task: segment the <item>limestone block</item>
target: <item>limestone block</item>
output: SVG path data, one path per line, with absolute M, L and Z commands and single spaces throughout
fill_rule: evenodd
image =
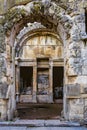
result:
M 69 2 L 73 2 L 73 0 L 68 0 Z
M 86 59 L 87 57 L 87 47 L 83 48 L 85 49 L 81 49 L 81 54 L 83 59 Z
M 7 57 L 9 60 L 11 58 L 10 51 L 10 46 L 8 45 L 6 45 Z
M 70 58 L 69 61 L 67 63 L 69 63 L 67 64 L 68 65 L 67 72 L 68 75 L 81 75 L 82 74 L 82 64 L 81 61 L 80 62 L 78 58 Z M 81 59 L 80 59 L 81 60 Z
M 75 33 L 75 34 L 72 35 L 72 40 L 75 41 L 79 41 L 80 39 L 80 34 Z
M 55 13 L 53 8 L 52 5 L 49 9 L 50 16 L 51 15 L 55 14 Z
M 85 0 L 83 3 L 83 8 L 87 8 L 87 1 Z
M 71 32 L 72 40 L 75 42 L 79 42 L 81 38 L 80 36 L 81 34 L 80 30 L 77 26 L 73 26 L 72 33 Z
M 75 48 L 75 50 L 79 49 L 80 50 L 83 42 L 81 41 L 77 42 L 73 41 L 70 41 L 69 44 L 69 50 L 74 50 Z M 83 47 L 84 47 L 84 46 L 83 45 Z
M 6 96 L 8 88 L 7 81 L 7 77 L 3 75 L 2 76 L 0 86 L 0 97 L 1 99 L 6 98 Z
M 80 35 L 83 33 L 85 33 L 85 20 L 84 22 L 78 23 L 78 27 L 81 31 Z
M 81 84 L 81 93 L 84 98 L 86 98 L 87 96 L 87 84 Z
M 86 66 L 87 66 L 87 60 L 85 56 L 85 59 L 83 61 L 83 65 Z
M 45 55 L 49 55 L 47 56 L 51 55 L 52 51 L 52 48 L 51 47 L 47 47 L 47 49 L 46 47 L 44 51 Z
M 74 68 L 74 72 L 75 71 L 77 75 L 82 75 L 82 66 L 77 64 L 76 64 Z
M 3 26 L 0 25 L 0 53 L 3 53 L 5 50 L 5 37 L 4 30 Z
M 70 57 L 72 58 L 69 58 L 68 63 L 69 66 L 73 67 L 74 65 L 74 58 Z
M 84 113 L 84 120 L 87 121 L 87 98 L 83 99 L 85 100 Z
M 25 102 L 30 103 L 28 102 L 33 102 L 32 95 L 20 95 L 20 102 L 23 102 L 21 103 Z
M 30 1 L 31 0 L 14 0 L 15 2 L 15 4 L 24 4 Z
M 78 76 L 76 80 L 76 83 L 81 84 L 87 84 L 87 76 Z
M 37 101 L 40 103 L 52 103 L 53 102 L 52 99 L 52 95 L 37 95 Z
M 85 18 L 84 14 L 82 14 L 75 16 L 75 19 L 74 19 L 76 23 L 81 23 L 85 22 Z
M 0 0 L 0 14 L 7 13 L 5 12 L 15 4 L 15 0 Z
M 67 69 L 67 73 L 70 77 L 71 74 L 72 76 L 75 75 L 81 75 L 82 73 L 82 62 L 81 58 L 69 58 L 68 63 L 67 61 L 68 68 Z
M 73 67 L 69 67 L 67 70 L 68 77 L 69 76 L 76 76 L 77 74 L 74 69 Z
M 79 96 L 80 94 L 80 84 L 70 84 L 66 86 L 66 95 L 69 96 Z
M 87 76 L 87 66 L 82 66 L 82 74 Z
M 77 57 L 79 58 L 74 58 L 74 63 L 79 65 L 80 67 L 82 65 L 82 61 L 81 57 Z
M 7 104 L 8 100 L 5 100 L 1 99 L 0 102 L 0 108 L 1 118 L 2 120 L 6 120 L 7 118 Z
M 6 83 L 2 83 L 1 85 L 0 83 L 0 98 L 6 98 L 7 91 L 8 87 Z
M 78 47 L 78 49 L 71 49 L 70 52 L 70 56 L 73 57 L 81 57 L 81 51 Z
M 83 92 L 85 94 L 87 94 L 87 84 L 85 87 L 84 85 Z
M 70 56 L 72 57 L 76 57 L 76 51 L 72 49 L 70 52 Z
M 85 98 L 85 106 L 87 106 L 87 98 Z
M 83 112 L 84 114 L 84 99 L 71 99 L 73 100 L 69 100 L 69 109 L 68 107 L 69 111 L 69 117 L 70 119 L 79 120 L 83 119 L 84 115 Z

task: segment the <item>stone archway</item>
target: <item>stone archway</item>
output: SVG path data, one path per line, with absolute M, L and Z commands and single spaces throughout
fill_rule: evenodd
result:
M 31 2 L 26 5 L 23 5 L 14 7 L 11 9 L 9 11 L 5 18 L 6 18 L 6 21 L 4 25 L 6 32 L 6 38 L 5 38 L 7 53 L 7 72 L 8 78 L 12 78 L 13 82 L 9 82 L 9 86 L 10 86 L 11 85 L 12 90 L 11 91 L 10 87 L 8 88 L 10 89 L 12 94 L 10 98 L 8 95 L 8 99 L 11 99 L 12 97 L 12 101 L 9 100 L 9 105 L 12 104 L 11 108 L 7 108 L 9 109 L 9 111 L 8 115 L 10 115 L 10 111 L 12 112 L 12 116 L 15 109 L 15 62 L 14 58 L 15 52 L 15 39 L 17 35 L 21 30 L 23 27 L 27 25 L 27 23 L 34 22 L 40 22 L 48 29 L 52 30 L 52 31 L 57 33 L 61 38 L 65 48 L 67 46 L 65 42 L 67 41 L 68 42 L 69 37 L 70 39 L 70 32 L 69 32 L 72 26 L 72 20 L 70 16 L 66 14 L 67 15 L 63 14 L 60 13 L 64 11 L 64 9 L 52 2 L 48 2 L 50 3 L 46 5 L 44 5 L 42 1 L 36 1 L 38 2 L 33 1 L 35 2 Z M 64 112 L 66 116 L 66 108 L 65 107 Z M 66 61 L 66 57 L 65 57 L 64 61 L 65 62 Z M 64 101 L 65 105 L 66 106 L 66 101 Z M 11 116 L 9 119 L 12 118 Z M 9 70 L 10 68 L 11 72 Z
M 63 83 L 64 85 L 63 80 L 64 75 L 63 71 L 64 65 L 64 56 L 63 52 L 64 48 L 61 40 L 57 33 L 53 33 L 51 30 L 44 28 L 39 28 L 41 29 L 36 29 L 32 31 L 26 33 L 22 36 L 17 44 L 15 40 L 16 55 L 16 59 L 15 57 L 16 63 L 16 98 L 18 103 L 17 104 L 17 109 L 19 113 L 20 118 L 29 119 L 35 118 L 36 119 L 43 119 L 52 118 L 50 119 L 60 118 L 61 112 L 63 108 Z M 21 114 L 25 111 L 25 116 Z M 34 108 L 35 111 L 37 111 L 33 113 L 32 112 Z M 38 107 L 41 106 L 42 110 Z M 23 107 L 24 105 L 25 107 L 24 109 Z M 27 105 L 28 109 L 26 109 Z M 40 113 L 40 115 L 38 114 L 36 113 Z M 32 114 L 32 116 L 31 117 L 31 112 Z M 29 103 L 30 106 L 28 106 Z
M 53 88 L 56 92 L 56 90 L 58 86 L 59 85 L 59 87 L 63 87 L 63 77 L 64 74 L 58 70 L 58 67 L 64 67 L 64 47 L 60 38 L 57 34 L 54 34 L 51 30 L 45 29 L 37 29 L 29 32 L 19 40 L 19 42 L 15 48 L 16 52 L 16 58 L 15 58 L 17 66 L 21 67 L 21 74 L 16 73 L 23 79 L 21 79 L 21 83 L 18 83 L 18 79 L 19 79 L 17 75 L 17 83 L 16 81 L 17 86 L 17 91 L 21 89 L 22 89 L 22 88 L 18 88 L 20 85 L 23 87 L 23 90 L 21 90 L 23 94 L 29 93 L 25 90 L 32 89 L 28 92 L 33 96 L 31 101 L 30 102 L 37 102 L 36 98 L 37 98 L 39 102 L 44 103 L 42 102 L 49 103 L 53 103 Z M 25 69 L 30 69 L 25 67 L 30 67 L 32 68 L 31 75 L 32 79 L 30 81 L 32 82 L 28 82 L 29 78 L 28 80 L 29 75 L 26 77 L 26 74 L 24 70 Z M 53 73 L 54 69 L 53 69 L 54 67 L 57 71 L 59 73 L 56 80 L 54 79 L 53 81 L 53 77 L 57 75 L 56 71 L 54 72 Z M 23 100 L 27 100 L 23 102 L 29 102 L 29 100 L 30 99 L 25 99 Z M 59 75 L 63 76 L 61 78 L 62 79 L 57 78 L 60 77 Z M 23 95 L 21 96 L 26 98 L 26 96 Z M 58 98 L 57 97 L 55 94 L 54 97 Z M 21 102 L 23 99 L 24 98 L 21 98 Z M 38 94 L 33 94 L 33 93 L 37 93 Z M 46 84 L 44 80 L 46 80 Z M 59 84 L 57 82 L 61 82 Z M 23 75 L 24 73 L 25 77 Z M 25 78 L 27 80 L 25 81 Z M 20 92 L 15 92 L 18 93 Z M 42 96 L 37 96 L 40 95 Z M 56 68 L 57 66 L 57 70 Z M 22 78 L 21 76 L 22 74 Z M 42 78 L 43 80 L 41 80 Z M 24 87 L 22 86 L 26 86 Z M 53 87 L 57 87 L 55 88 Z M 41 101 L 40 99 L 41 97 Z M 31 100 L 31 97 L 30 98 Z

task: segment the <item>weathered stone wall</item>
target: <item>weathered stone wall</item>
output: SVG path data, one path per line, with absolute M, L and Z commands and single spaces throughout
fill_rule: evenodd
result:
M 8 88 L 7 82 L 6 69 L 7 65 L 6 60 L 6 52 L 5 37 L 5 31 L 3 25 L 0 24 L 0 118 L 4 119 L 4 121 L 7 117 L 7 112 L 6 114 L 7 108 L 7 100 L 6 95 Z
M 14 81 L 15 79 L 13 78 L 15 73 L 14 70 L 14 51 L 13 53 L 14 47 L 13 49 L 15 39 L 18 34 L 20 34 L 20 31 L 28 24 L 26 23 L 35 22 L 41 22 L 41 24 L 46 27 L 44 28 L 50 29 L 59 34 L 60 38 L 61 38 L 64 45 L 65 50 L 64 51 L 65 56 L 64 59 L 65 78 L 64 89 L 65 91 L 64 96 L 65 100 L 64 107 L 65 118 L 68 119 L 80 120 L 85 118 L 86 120 L 87 118 L 87 100 L 87 48 L 87 35 L 85 31 L 85 14 L 84 7 L 87 7 L 87 1 L 85 0 L 61 0 L 59 1 L 55 0 L 49 1 L 51 0 L 43 0 L 41 3 L 41 0 L 33 2 L 33 3 L 30 0 L 1 0 L 0 3 L 0 13 L 5 15 L 0 15 L 0 81 L 0 98 L 4 100 L 0 102 L 3 102 L 6 98 L 7 91 L 8 89 L 7 88 L 12 85 L 12 92 L 14 89 L 15 84 Z M 12 101 L 15 102 L 15 98 L 13 96 L 13 101 L 9 100 L 9 109 L 14 110 L 14 104 L 12 109 L 10 108 L 11 106 Z M 8 80 L 11 79 L 13 80 L 13 82 Z M 10 8 L 14 6 L 15 5 L 17 5 L 13 8 Z M 15 90 L 13 94 L 14 96 L 15 94 Z M 9 96 L 9 99 L 11 99 L 11 96 Z M 32 3 L 27 3 L 30 2 Z M 75 92 L 78 91 L 77 93 Z

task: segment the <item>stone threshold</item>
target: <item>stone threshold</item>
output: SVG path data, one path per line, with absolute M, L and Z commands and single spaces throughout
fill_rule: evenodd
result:
M 7 121 L 3 122 L 3 121 L 0 122 L 0 126 L 21 126 L 34 127 L 51 127 L 49 126 L 54 127 L 80 127 L 81 126 L 80 123 L 76 122 L 68 121 L 52 120 L 17 120 L 15 121 Z

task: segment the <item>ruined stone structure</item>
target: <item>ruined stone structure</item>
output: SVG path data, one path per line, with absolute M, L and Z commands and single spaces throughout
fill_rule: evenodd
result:
M 16 109 L 16 102 L 27 102 L 38 103 L 36 102 L 45 103 L 54 103 L 58 96 L 63 97 L 63 115 L 66 120 L 87 120 L 87 1 L 85 0 L 1 0 L 0 3 L 0 118 L 3 120 L 9 120 L 13 119 Z M 58 95 L 59 93 L 60 90 L 60 95 Z

